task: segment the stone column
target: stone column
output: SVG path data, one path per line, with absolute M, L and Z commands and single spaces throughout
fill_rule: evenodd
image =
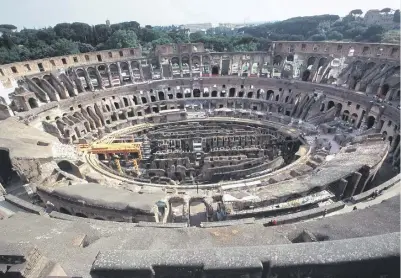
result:
M 373 107 L 374 102 L 372 101 L 371 100 L 366 108 L 366 113 L 365 113 L 363 122 L 366 124 L 368 119 L 369 115 L 370 112 L 372 107 Z
M 391 101 L 393 97 L 393 96 L 396 91 L 394 88 L 391 88 L 387 93 L 385 97 L 385 101 Z
M 103 91 L 105 88 L 105 87 L 103 83 L 102 77 L 98 69 L 99 68 L 95 68 L 95 71 L 98 83 L 98 85 Z
M 134 78 L 132 67 L 131 62 L 128 61 L 128 67 L 131 80 L 132 83 L 135 83 Z
M 190 55 L 189 57 L 189 63 L 188 61 L 189 68 L 190 78 L 192 78 L 192 60 Z
M 383 126 L 380 121 L 385 109 L 385 106 L 381 106 L 379 109 L 379 113 L 377 117 L 376 116 L 375 126 L 375 130 L 377 133 L 381 133 L 380 132 Z
M 160 77 L 161 79 L 165 79 L 164 76 L 163 66 L 164 65 L 160 64 L 160 60 L 159 62 L 160 72 Z
M 149 65 L 149 66 L 151 78 L 152 81 L 153 79 L 154 74 L 153 71 L 153 66 L 151 62 Z
M 110 85 L 110 87 L 113 87 L 112 81 L 112 77 L 109 65 L 106 65 L 108 77 Z
M 86 69 L 85 71 L 84 69 L 85 79 L 86 80 L 88 87 L 89 85 L 90 91 L 94 91 L 94 87 L 92 83 L 89 75 Z
M 354 196 L 357 186 L 358 185 L 360 180 L 362 176 L 362 174 L 358 172 L 354 172 L 352 175 L 347 178 L 349 184 L 348 186 L 352 187 L 352 190 L 348 191 L 350 192 L 350 195 L 346 197 L 350 197 Z
M 233 58 L 232 55 L 229 60 L 229 64 L 228 75 L 231 76 L 232 72 L 231 74 L 232 70 Z
M 221 76 L 222 68 L 222 56 L 220 56 L 219 63 L 219 74 L 218 72 L 219 76 Z
M 183 77 L 182 62 L 182 58 L 183 57 L 179 56 L 179 63 L 180 75 L 181 79 Z
M 142 83 L 144 81 L 144 77 L 143 73 L 142 64 L 140 60 L 139 62 L 139 66 L 140 76 Z
M 117 62 L 118 74 L 119 74 L 120 84 L 123 85 L 123 79 L 122 74 L 121 67 L 119 62 Z

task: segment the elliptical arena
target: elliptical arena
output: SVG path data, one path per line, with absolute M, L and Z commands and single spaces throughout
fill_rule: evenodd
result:
M 175 277 L 181 273 L 186 277 L 215 277 L 220 272 L 229 277 L 288 277 L 297 271 L 311 277 L 328 271 L 335 277 L 356 277 L 354 270 L 363 277 L 399 277 L 399 243 L 400 85 L 399 45 L 332 42 L 274 42 L 266 52 L 220 53 L 205 51 L 203 44 L 160 45 L 153 53 L 142 54 L 141 49 L 123 49 L 66 56 L 0 66 L 0 82 L 11 93 L 0 100 L 0 157 L 1 161 L 0 244 L 6 250 L 17 250 L 21 259 L 9 264 L 29 278 L 38 273 L 45 275 L 64 273 L 87 277 L 116 277 L 130 273 L 144 277 Z M 286 252 L 298 254 L 296 263 L 277 254 Z M 348 263 L 346 268 L 331 269 L 331 264 Z M 321 251 L 324 246 L 328 259 L 320 259 Z M 379 265 L 374 270 L 369 266 L 372 259 Z M 367 265 L 362 268 L 353 266 L 361 262 Z M 230 266 L 224 262 L 236 257 Z M 24 239 L 29 247 L 20 247 Z M 380 242 L 387 248 L 376 248 Z M 346 248 L 358 251 L 353 255 Z

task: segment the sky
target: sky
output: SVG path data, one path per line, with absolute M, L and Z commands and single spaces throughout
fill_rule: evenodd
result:
M 385 8 L 400 9 L 400 0 L 336 0 L 332 1 L 322 0 L 278 0 L 274 1 L 264 0 L 146 0 L 0 0 L 0 24 L 12 24 L 20 28 L 40 28 L 54 25 L 63 22 L 84 22 L 92 25 L 104 23 L 108 19 L 112 23 L 127 21 L 136 21 L 143 25 L 175 25 L 193 23 L 242 23 L 261 22 L 281 20 L 297 16 L 306 16 L 324 14 L 333 14 L 344 16 L 353 9 L 361 9 L 365 12 L 370 9 L 380 9 Z

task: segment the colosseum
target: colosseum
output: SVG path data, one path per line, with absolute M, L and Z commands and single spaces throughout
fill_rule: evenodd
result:
M 298 42 L 276 41 L 265 52 L 209 52 L 202 43 L 157 46 L 153 52 L 145 55 L 140 48 L 118 49 L 0 65 L 0 277 L 314 277 L 400 277 L 400 45 L 336 42 Z

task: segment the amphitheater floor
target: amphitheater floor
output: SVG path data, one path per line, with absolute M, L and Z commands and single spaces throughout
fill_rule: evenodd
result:
M 195 253 L 197 249 L 219 247 L 268 245 L 273 244 L 291 244 L 291 240 L 305 229 L 321 238 L 332 240 L 376 235 L 386 233 L 396 232 L 400 230 L 400 201 L 399 195 L 367 209 L 354 211 L 347 214 L 327 217 L 312 221 L 273 227 L 264 227 L 257 224 L 208 229 L 196 228 L 177 229 L 145 228 L 132 227 L 129 223 L 111 223 L 103 222 L 94 224 L 77 221 L 73 222 L 53 219 L 47 217 L 23 213 L 18 213 L 6 220 L 1 221 L 0 230 L 0 241 L 17 244 L 22 247 L 29 245 L 36 245 L 48 257 L 59 262 L 69 275 L 88 277 L 91 265 L 100 250 L 108 250 L 129 249 L 133 250 L 192 249 Z M 90 244 L 84 248 L 75 243 L 81 241 L 85 234 Z

